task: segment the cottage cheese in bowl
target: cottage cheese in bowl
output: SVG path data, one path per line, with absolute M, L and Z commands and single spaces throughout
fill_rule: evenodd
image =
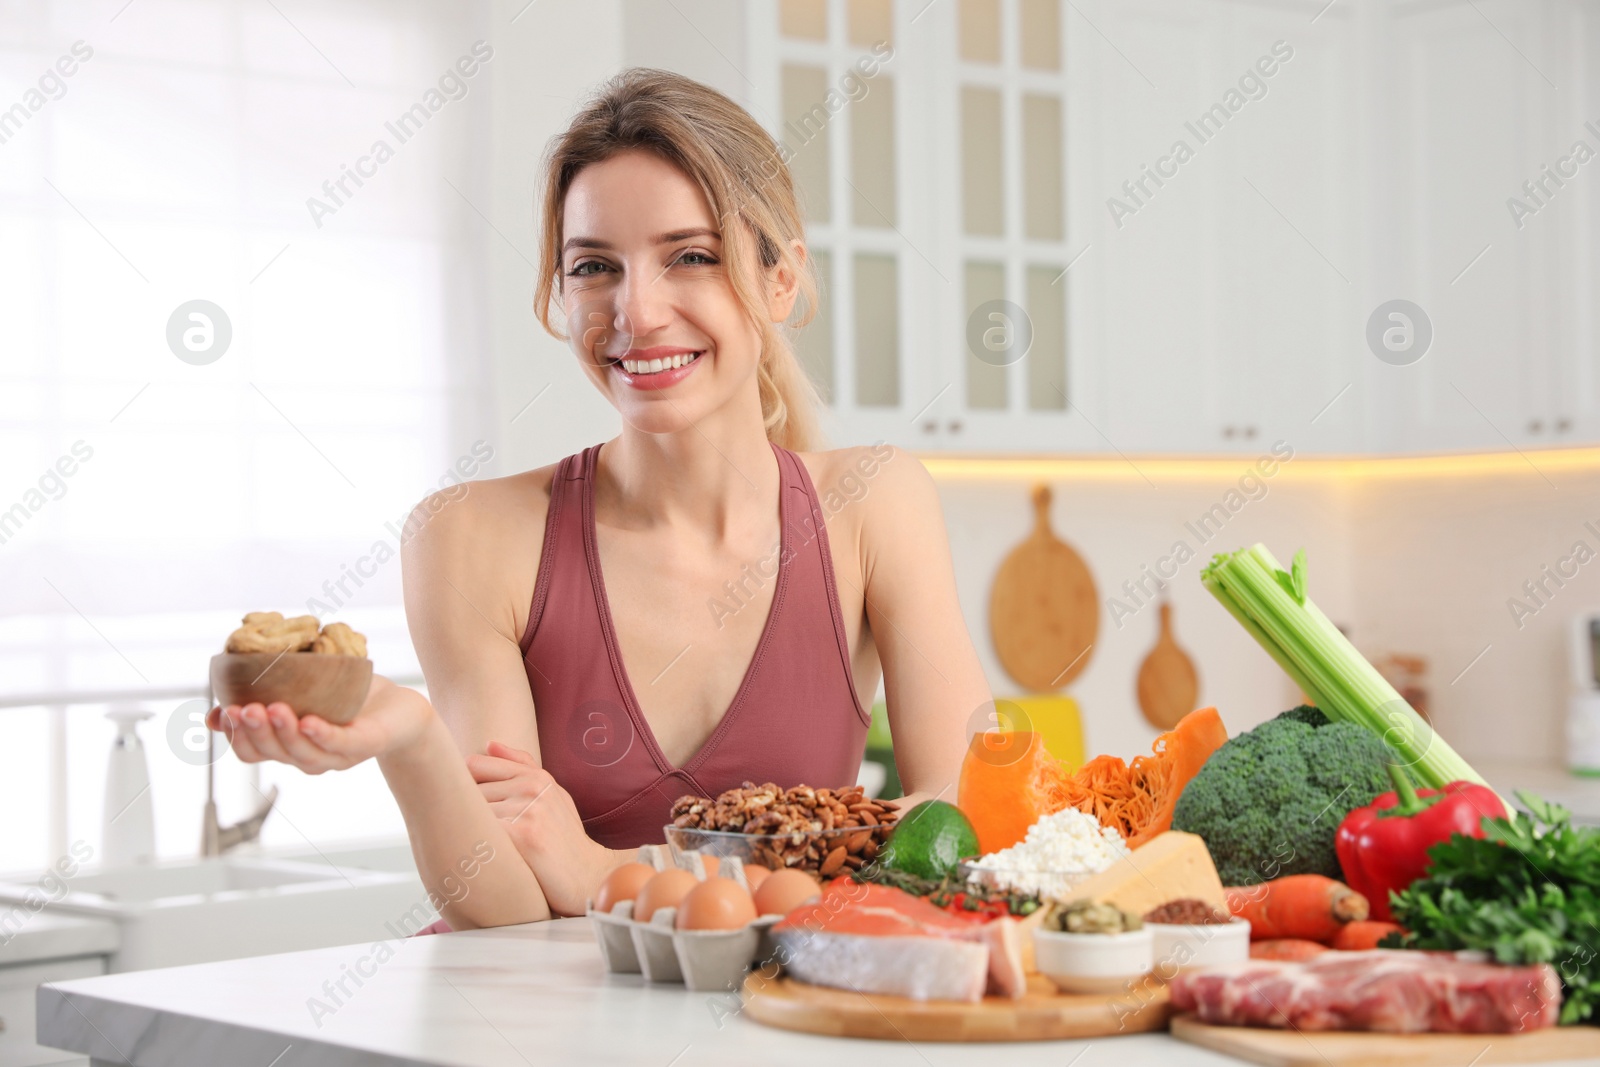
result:
M 1115 828 L 1101 826 L 1097 819 L 1074 808 L 1041 817 L 1028 831 L 1025 839 L 1013 846 L 961 864 L 961 870 L 967 881 L 998 889 L 1048 898 L 1061 896 L 1080 883 L 1131 853 L 1120 834 Z

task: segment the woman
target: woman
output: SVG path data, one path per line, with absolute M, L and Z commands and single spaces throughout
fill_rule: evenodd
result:
M 794 187 L 773 140 L 743 109 L 719 93 L 673 73 L 632 69 L 613 79 L 552 146 L 544 194 L 542 255 L 535 305 L 547 330 L 558 308 L 585 374 L 624 417 L 621 435 L 552 466 L 480 483 L 433 514 L 403 553 L 406 612 L 432 699 L 377 678 L 359 718 L 340 727 L 276 704 L 212 711 L 242 760 L 278 759 L 315 774 L 375 757 L 400 805 L 425 886 L 452 884 L 466 857 L 493 848 L 463 895 L 445 894 L 444 918 L 458 930 L 578 914 L 606 873 L 661 836 L 676 797 L 715 794 L 745 780 L 838 787 L 854 782 L 881 671 L 901 779 L 913 800 L 952 792 L 971 716 L 990 706 L 986 682 L 960 614 L 936 489 L 917 460 L 884 446 L 813 452 L 812 390 L 781 331 L 803 296 L 805 318 L 816 304 Z

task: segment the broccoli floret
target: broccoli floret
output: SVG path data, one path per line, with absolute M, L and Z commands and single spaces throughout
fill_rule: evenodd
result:
M 1280 714 L 1277 719 L 1304 723 L 1315 728 L 1320 728 L 1331 724 L 1331 720 L 1317 707 L 1310 705 L 1299 705 Z
M 1175 808 L 1171 826 L 1203 837 L 1223 881 L 1229 885 L 1251 885 L 1287 874 L 1316 873 L 1342 878 L 1334 843 L 1336 829 L 1348 811 L 1368 804 L 1391 787 L 1386 766 L 1401 759 L 1375 732 L 1356 724 L 1330 721 L 1319 709 L 1302 705 L 1224 743 L 1185 786 Z

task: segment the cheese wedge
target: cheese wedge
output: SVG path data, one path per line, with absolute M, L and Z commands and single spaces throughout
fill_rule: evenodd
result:
M 1065 895 L 1064 902 L 1087 900 L 1110 904 L 1136 916 L 1142 916 L 1159 905 L 1178 899 L 1194 899 L 1210 904 L 1226 914 L 1229 910 L 1224 888 L 1203 839 L 1196 835 L 1179 831 L 1169 831 L 1159 835 L 1117 863 L 1080 884 Z

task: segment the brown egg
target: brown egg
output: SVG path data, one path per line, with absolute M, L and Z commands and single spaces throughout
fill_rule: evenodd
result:
M 702 863 L 704 872 L 707 878 L 717 877 L 719 871 L 720 863 L 719 857 L 706 853 L 686 853 L 683 859 L 690 861 L 686 864 L 685 869 L 693 870 L 691 856 L 698 855 Z
M 764 879 L 754 894 L 754 903 L 759 915 L 786 914 L 807 901 L 819 897 L 821 893 L 821 886 L 815 877 L 806 872 L 793 869 L 787 869 L 774 872 Z
M 619 902 L 635 900 L 641 887 L 658 872 L 645 863 L 631 862 L 622 865 L 610 872 L 602 882 L 594 897 L 594 910 L 609 914 Z
M 757 914 L 751 894 L 732 879 L 710 878 L 693 887 L 680 901 L 676 917 L 676 927 L 683 930 L 729 930 L 741 928 L 754 920 Z
M 753 894 L 772 873 L 770 869 L 756 864 L 746 864 L 744 869 L 746 884 Z
M 648 921 L 660 907 L 677 907 L 686 894 L 697 885 L 698 881 L 690 871 L 672 867 L 655 874 L 640 888 L 636 899 L 633 917 L 640 921 Z

